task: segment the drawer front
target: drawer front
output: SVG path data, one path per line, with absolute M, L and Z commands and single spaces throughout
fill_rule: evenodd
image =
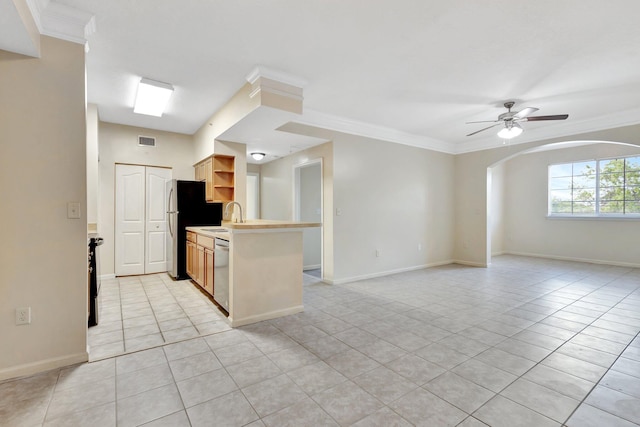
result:
M 214 239 L 210 237 L 198 234 L 197 237 L 197 244 L 200 246 L 213 250 L 214 248 Z
M 190 241 L 195 243 L 197 242 L 196 233 L 188 231 L 187 232 L 187 241 Z

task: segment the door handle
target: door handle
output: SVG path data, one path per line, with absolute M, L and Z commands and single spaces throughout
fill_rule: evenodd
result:
M 169 194 L 167 202 L 167 208 L 168 206 L 167 214 L 169 214 L 168 219 L 169 232 L 171 237 L 174 238 L 171 221 L 171 214 L 174 213 L 179 213 L 176 211 L 171 211 L 171 203 L 173 191 L 173 187 L 172 187 Z

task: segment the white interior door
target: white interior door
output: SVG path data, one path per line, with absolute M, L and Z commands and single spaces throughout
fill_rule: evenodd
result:
M 152 167 L 146 167 L 146 225 L 145 240 L 146 244 L 145 251 L 145 274 L 155 273 L 167 271 L 169 267 L 167 263 L 167 250 L 166 246 L 168 229 L 166 216 L 167 206 L 167 194 L 166 190 L 167 184 L 172 178 L 172 169 Z
M 167 227 L 166 222 L 166 206 L 167 201 L 166 186 L 172 177 L 171 169 L 145 166 L 116 164 L 115 250 L 115 276 L 146 274 L 167 271 L 166 242 Z
M 127 275 L 144 274 L 145 268 L 145 166 L 123 165 L 116 164 L 116 193 L 115 230 L 115 272 L 116 276 Z

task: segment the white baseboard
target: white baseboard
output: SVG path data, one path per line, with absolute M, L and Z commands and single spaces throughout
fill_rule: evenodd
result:
M 455 259 L 457 260 L 453 260 L 453 263 L 461 265 L 484 268 L 488 267 L 488 263 L 472 262 L 474 261 L 459 260 Z
M 315 265 L 311 265 L 303 266 L 303 271 L 310 270 L 320 269 L 321 268 L 321 264 L 317 264 Z
M 397 269 L 357 276 L 350 277 L 341 279 L 333 280 L 324 279 L 323 282 L 330 284 L 337 285 L 354 282 L 356 281 L 386 276 L 400 273 L 418 270 L 445 265 L 451 264 L 455 261 L 451 260 L 442 261 L 433 263 L 414 266 Z
M 105 275 L 101 275 L 100 278 L 102 280 L 107 280 L 114 279 L 116 278 L 115 274 L 103 274 Z
M 285 309 L 279 310 L 274 311 L 246 317 L 238 319 L 233 319 L 230 315 L 227 320 L 231 327 L 237 327 L 259 322 L 298 313 L 304 311 L 304 305 L 300 305 L 298 306 L 290 307 Z
M 595 264 L 616 266 L 637 268 L 640 267 L 640 263 L 621 262 L 609 260 L 603 260 L 586 258 L 572 257 L 553 255 L 522 252 L 510 251 L 505 251 L 503 255 L 512 255 L 521 256 L 550 259 L 566 261 L 570 261 Z
M 27 376 L 50 370 L 88 361 L 89 356 L 87 352 L 82 352 L 82 353 L 47 359 L 39 361 L 7 368 L 0 370 L 0 381 L 20 377 Z

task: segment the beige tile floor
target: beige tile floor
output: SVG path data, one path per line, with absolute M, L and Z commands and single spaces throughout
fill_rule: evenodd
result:
M 452 265 L 330 287 L 305 275 L 305 312 L 232 330 L 223 330 L 215 308 L 187 283 L 175 283 L 163 275 L 118 281 L 118 291 L 104 292 L 104 299 L 121 299 L 122 326 L 111 326 L 122 336 L 119 351 L 159 343 L 151 338 L 128 343 L 127 330 L 152 325 L 132 334 L 140 336 L 166 335 L 165 331 L 186 329 L 170 337 L 181 341 L 0 384 L 0 426 L 336 426 L 570 426 L 640 426 L 640 269 L 635 269 L 507 256 L 501 256 L 487 270 Z M 127 320 L 151 315 L 156 315 L 155 324 Z M 163 318 L 156 313 L 180 312 L 185 315 Z M 217 324 L 210 330 L 197 326 L 207 323 Z M 134 315 L 138 303 L 143 314 Z M 95 337 L 112 332 L 105 328 Z M 167 307 L 157 310 L 160 299 Z M 163 323 L 179 318 L 187 321 Z
M 133 352 L 204 335 L 225 331 L 230 329 L 224 319 L 223 313 L 214 306 L 206 295 L 188 281 L 175 281 L 165 273 L 142 276 L 134 276 L 102 281 L 100 292 L 100 312 L 98 325 L 90 328 L 88 334 L 91 361 Z

